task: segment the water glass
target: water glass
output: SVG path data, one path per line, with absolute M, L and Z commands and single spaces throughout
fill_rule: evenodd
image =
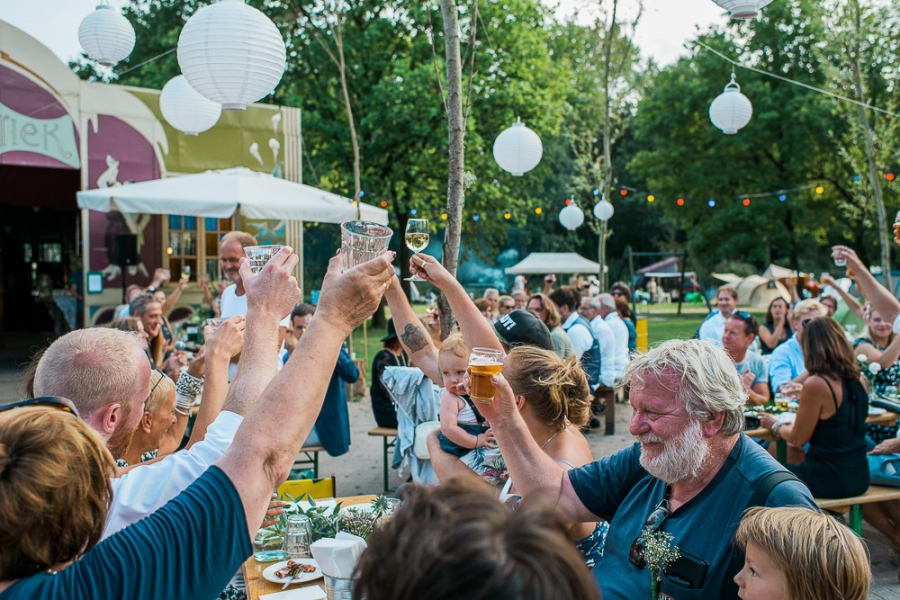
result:
M 296 514 L 287 516 L 287 521 L 284 540 L 284 552 L 287 559 L 307 558 L 311 557 L 310 545 L 312 540 L 311 525 L 309 518 L 301 514 Z
M 209 318 L 204 321 L 204 328 L 209 327 L 215 330 L 220 325 L 228 319 L 221 318 Z
M 341 252 L 345 271 L 355 266 L 372 260 L 386 251 L 393 232 L 390 228 L 375 223 L 363 221 L 349 221 L 341 224 Z
M 271 562 L 280 561 L 285 559 L 284 543 L 284 536 L 273 529 L 267 528 L 261 528 L 254 537 L 253 544 L 253 558 L 258 562 Z
M 265 245 L 263 246 L 252 246 L 244 248 L 244 253 L 253 274 L 258 274 L 271 258 L 280 251 L 283 245 Z

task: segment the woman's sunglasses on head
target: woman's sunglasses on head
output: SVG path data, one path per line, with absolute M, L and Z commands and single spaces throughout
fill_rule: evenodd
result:
M 80 419 L 80 415 L 76 406 L 69 400 L 63 397 L 47 396 L 26 399 L 0 406 L 0 412 L 6 411 L 18 408 L 37 407 L 43 406 L 58 409 L 72 414 L 76 417 Z

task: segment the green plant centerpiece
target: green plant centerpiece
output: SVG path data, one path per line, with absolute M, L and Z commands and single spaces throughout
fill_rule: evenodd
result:
M 390 506 L 388 499 L 384 496 L 376 497 L 371 503 L 371 510 L 363 510 L 352 508 L 341 511 L 342 502 L 338 503 L 332 507 L 318 505 L 314 499 L 306 494 L 302 494 L 299 498 L 295 498 L 288 494 L 283 494 L 282 499 L 290 503 L 285 508 L 285 517 L 269 528 L 274 535 L 284 536 L 284 528 L 287 516 L 293 514 L 301 514 L 306 516 L 310 521 L 313 542 L 323 538 L 334 538 L 340 530 L 355 535 L 364 539 L 368 539 L 378 522 L 388 513 Z M 305 511 L 300 508 L 299 501 L 307 501 L 310 506 Z
M 674 539 L 672 535 L 664 532 L 654 532 L 648 528 L 643 531 L 644 547 L 643 557 L 650 571 L 651 583 L 651 600 L 659 600 L 659 583 L 662 579 L 661 574 L 665 572 L 667 567 L 681 556 L 679 549 L 675 546 L 671 546 L 670 542 Z

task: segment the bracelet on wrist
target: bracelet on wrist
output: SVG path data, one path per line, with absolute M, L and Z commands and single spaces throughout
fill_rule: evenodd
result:
M 180 415 L 187 417 L 191 416 L 191 409 L 183 410 L 176 405 L 175 412 Z

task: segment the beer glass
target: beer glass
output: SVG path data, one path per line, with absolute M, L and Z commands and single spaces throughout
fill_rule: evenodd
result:
M 503 353 L 499 350 L 478 347 L 471 349 L 469 360 L 470 382 L 470 396 L 472 400 L 485 403 L 493 402 L 495 388 L 490 380 L 492 376 L 501 373 L 503 366 Z
M 387 251 L 388 244 L 393 233 L 390 228 L 375 223 L 363 221 L 349 221 L 341 224 L 341 253 L 345 271 L 359 264 L 370 261 Z
M 244 248 L 244 253 L 253 274 L 258 274 L 272 257 L 280 251 L 283 245 L 265 245 L 263 246 L 250 246 Z

